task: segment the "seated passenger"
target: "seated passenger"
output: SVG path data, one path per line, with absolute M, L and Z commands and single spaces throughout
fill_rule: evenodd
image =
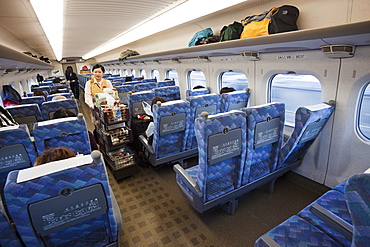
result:
M 44 150 L 43 154 L 38 157 L 37 158 L 34 164 L 34 166 L 36 166 L 51 162 L 65 159 L 73 157 L 77 156 L 76 155 L 72 150 L 66 147 L 55 147 L 57 148 L 48 149 Z
M 51 90 L 50 94 L 56 94 L 63 93 L 58 89 L 55 89 Z
M 206 87 L 199 85 L 196 86 L 192 88 L 194 89 L 192 90 L 197 89 L 204 89 Z
M 61 78 L 59 77 L 56 78 L 51 82 L 57 84 L 62 82 Z
M 61 95 L 58 95 L 54 97 L 53 96 L 52 101 L 63 100 L 68 99 L 66 97 Z
M 220 90 L 220 94 L 231 92 L 236 91 L 234 88 L 230 87 L 224 87 Z
M 54 112 L 52 119 L 64 118 L 65 117 L 76 117 L 76 114 L 64 108 L 60 108 L 60 109 Z M 89 131 L 88 132 L 90 143 L 91 150 L 99 150 L 96 140 L 93 134 Z
M 46 99 L 44 100 L 47 101 L 47 98 L 45 94 L 42 90 L 36 90 L 33 92 L 33 96 L 42 96 Z
M 153 109 L 153 105 L 157 103 L 158 102 L 159 102 L 163 103 L 168 101 L 162 97 L 158 96 L 157 96 L 152 100 L 151 105 L 151 109 L 149 110 L 144 107 L 145 112 L 150 116 L 153 117 L 152 111 Z M 151 138 L 154 133 L 154 123 L 155 122 L 151 121 L 148 126 L 145 132 L 146 137 L 149 139 L 149 143 L 151 144 L 153 138 Z

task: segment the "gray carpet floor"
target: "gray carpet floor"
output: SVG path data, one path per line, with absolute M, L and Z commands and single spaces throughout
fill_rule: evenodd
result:
M 275 186 L 275 190 L 272 195 L 268 194 L 267 187 L 261 187 L 239 198 L 239 204 L 235 215 L 229 215 L 219 207 L 215 207 L 203 213 L 197 213 L 182 195 L 175 181 L 175 173 L 169 164 L 158 169 L 140 167 L 136 173 L 117 182 L 109 170 L 110 182 L 121 211 L 123 224 L 123 229 L 120 233 L 120 246 L 148 246 L 152 247 L 159 246 L 215 246 L 220 247 L 253 246 L 256 239 L 277 225 L 298 212 L 321 195 L 326 189 L 318 186 L 319 190 L 313 190 L 313 186 L 307 186 L 297 179 L 298 175 L 287 174 L 277 180 Z

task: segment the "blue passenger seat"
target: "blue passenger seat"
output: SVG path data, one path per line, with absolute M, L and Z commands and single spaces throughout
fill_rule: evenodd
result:
M 188 140 L 187 149 L 190 149 L 197 148 L 197 143 L 195 135 L 194 127 L 194 123 L 195 119 L 199 117 L 202 112 L 206 112 L 210 115 L 214 115 L 215 114 L 220 113 L 221 101 L 220 103 L 221 98 L 219 94 L 206 94 L 204 95 L 191 96 L 187 97 L 187 99 L 190 103 L 191 113 L 190 111 L 191 116 L 190 117 L 191 119 L 189 129 L 189 136 Z
M 115 87 L 118 93 L 119 97 L 121 103 L 128 105 L 128 101 L 127 96 L 129 93 L 129 92 L 134 93 L 135 91 L 134 86 L 130 85 L 123 85 Z
M 209 94 L 210 92 L 209 90 L 205 88 L 200 88 L 202 89 L 191 89 L 193 90 L 188 89 L 186 92 L 186 97 L 193 96 L 202 95 Z
M 73 95 L 74 94 L 68 93 L 59 93 L 55 94 L 52 94 L 47 96 L 47 101 L 52 101 L 53 98 L 57 96 L 63 96 L 67 98 L 68 99 L 72 99 Z
M 150 91 L 144 91 L 140 92 L 136 92 L 131 94 L 128 94 L 128 104 L 131 118 L 136 118 L 138 114 L 139 115 L 145 115 L 145 112 L 142 105 L 142 101 L 145 101 L 150 105 L 155 96 L 154 92 Z
M 358 174 L 351 177 L 348 180 L 345 187 L 345 196 L 350 214 L 352 219 L 353 227 L 353 233 L 352 246 L 366 246 L 370 244 L 370 185 L 370 173 L 365 173 L 363 174 Z
M 206 113 L 202 113 L 202 118 L 195 119 L 195 132 L 198 143 L 199 157 L 198 165 L 185 169 L 178 164 L 173 167 L 176 173 L 177 184 L 182 193 L 195 210 L 201 213 L 210 208 L 219 205 L 230 214 L 234 214 L 237 206 L 237 199 L 232 192 L 241 185 L 242 170 L 244 166 L 246 153 L 246 115 L 241 111 L 232 111 L 225 113 L 221 113 L 214 115 L 209 115 Z
M 121 215 L 110 186 L 104 161 L 99 151 L 95 151 L 90 155 L 85 155 L 57 161 L 27 169 L 12 171 L 9 175 L 4 190 L 4 196 L 9 213 L 25 245 L 29 247 L 52 246 L 119 246 L 119 231 L 122 227 Z
M 190 107 L 189 103 L 183 100 L 173 100 L 165 103 L 153 105 L 153 121 L 155 127 L 153 137 L 153 147 L 156 158 L 160 158 L 172 154 L 180 152 L 185 151 L 186 147 L 187 139 L 189 131 L 190 113 Z
M 155 96 L 163 97 L 165 99 L 169 101 L 174 100 L 180 100 L 180 88 L 177 86 L 168 86 L 164 87 L 154 88 L 153 91 L 155 94 Z
M 19 124 L 27 124 L 28 127 L 31 135 L 32 135 L 33 131 L 33 127 L 35 123 L 43 120 L 39 106 L 36 104 L 22 104 L 20 105 L 12 106 L 6 107 L 6 108 L 12 116 L 15 121 Z
M 64 108 L 72 112 L 77 115 L 79 112 L 78 105 L 75 99 L 64 99 L 66 100 L 61 100 L 46 102 L 43 103 L 41 108 L 41 112 L 44 120 L 48 120 L 53 119 L 53 113 L 62 108 Z
M 28 160 L 29 159 L 31 163 L 31 167 L 35 161 L 38 155 L 34 145 L 32 142 L 29 132 L 28 127 L 24 124 L 20 124 L 22 125 L 10 126 L 0 128 L 0 145 L 1 149 L 10 146 L 20 145 L 26 150 L 28 157 L 24 157 L 18 161 L 21 161 L 23 158 Z M 15 165 L 16 164 L 12 163 L 11 166 Z M 23 153 L 22 156 L 24 156 Z
M 265 176 L 276 169 L 278 162 L 279 154 L 284 135 L 285 107 L 285 103 L 270 103 L 268 104 L 245 108 L 240 109 L 246 113 L 247 121 L 247 155 L 244 169 L 243 170 L 242 185 L 245 185 Z
M 291 217 L 256 240 L 255 247 L 284 246 L 368 246 L 370 242 L 370 178 L 370 173 L 364 173 L 351 176 L 345 183 L 344 193 L 334 189 L 327 192 L 296 215 Z
M 38 154 L 41 155 L 45 149 L 48 149 L 63 146 L 69 148 L 77 154 L 87 154 L 91 153 L 90 142 L 85 120 L 81 112 L 77 117 L 69 117 L 45 121 L 36 123 L 34 127 L 34 138 Z
M 295 126 L 293 131 L 291 135 L 281 149 L 278 167 L 278 169 L 302 159 L 304 155 L 315 140 L 325 125 L 328 119 L 331 115 L 334 109 L 334 101 L 331 101 L 330 104 L 322 103 L 315 105 L 303 107 L 299 107 L 296 112 L 295 119 Z
M 168 80 L 166 81 L 161 81 L 157 82 L 157 87 L 162 87 L 171 86 L 175 86 L 175 81 L 173 80 Z
M 245 90 L 239 91 L 235 91 L 221 94 L 221 112 L 225 112 L 233 110 L 239 110 L 244 107 L 247 107 L 249 98 L 250 96 L 250 90 L 251 89 L 247 88 Z
M 45 103 L 45 98 L 42 96 L 32 96 L 30 97 L 22 97 L 21 105 L 22 104 L 38 104 L 41 110 L 41 106 L 44 101 Z M 33 95 L 32 93 L 31 95 Z
M 11 247 L 24 246 L 24 245 L 18 236 L 15 229 L 12 225 L 5 211 L 4 207 L 0 201 L 0 246 L 7 247 Z
M 151 90 L 157 87 L 157 83 L 155 82 L 147 82 L 145 83 L 141 83 L 134 85 L 135 92 L 146 91 Z

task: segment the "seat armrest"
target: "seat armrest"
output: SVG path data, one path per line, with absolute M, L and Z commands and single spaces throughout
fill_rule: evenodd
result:
M 316 203 L 310 207 L 311 214 L 312 212 L 313 214 L 321 219 L 331 227 L 347 238 L 348 240 L 352 241 L 353 230 L 353 226 L 336 215 L 320 205 Z
M 280 245 L 270 237 L 270 236 L 266 234 L 266 235 L 263 236 L 259 239 L 261 240 L 260 245 L 264 246 L 265 247 L 280 247 Z
M 149 153 L 154 154 L 154 150 L 152 146 L 149 144 L 148 140 L 145 136 L 141 135 L 139 135 L 139 139 L 141 143 L 142 143 L 144 147 Z
M 202 193 L 200 189 L 198 184 L 194 181 L 184 169 L 184 168 L 179 165 L 179 164 L 175 164 L 173 168 L 176 173 L 179 177 L 187 186 L 197 197 L 202 197 Z

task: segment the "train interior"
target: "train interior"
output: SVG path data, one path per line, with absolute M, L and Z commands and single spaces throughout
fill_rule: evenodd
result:
M 28 109 L 28 115 L 22 119 L 13 114 L 15 121 L 34 121 L 24 128 L 12 127 L 0 128 L 1 162 L 7 145 L 24 145 L 30 163 L 0 177 L 3 187 L 0 222 L 11 222 L 10 227 L 2 227 L 0 246 L 55 246 L 70 246 L 80 241 L 86 244 L 98 235 L 77 236 L 85 224 L 80 220 L 77 231 L 67 222 L 68 230 L 43 223 L 25 223 L 26 212 L 42 211 L 39 204 L 20 212 L 22 195 L 17 188 L 19 180 L 39 183 L 40 173 L 54 182 L 53 172 L 59 172 L 89 186 L 86 191 L 70 185 L 44 191 L 45 197 L 33 192 L 46 202 L 47 194 L 67 195 L 98 194 L 107 197 L 106 212 L 97 211 L 85 221 L 99 233 L 101 225 L 115 233 L 96 246 L 306 246 L 316 241 L 315 246 L 345 246 L 369 244 L 370 234 L 356 235 L 358 225 L 369 227 L 370 221 L 359 222 L 352 217 L 355 211 L 350 197 L 358 184 L 365 184 L 359 197 L 366 201 L 369 197 L 369 179 L 362 175 L 369 173 L 370 129 L 370 33 L 367 0 L 325 1 L 298 1 L 266 0 L 231 1 L 221 8 L 214 2 L 202 7 L 199 1 L 141 1 L 134 4 L 130 1 L 97 1 L 64 0 L 64 13 L 63 54 L 54 51 L 29 0 L 6 1 L 0 11 L 0 85 L 9 85 L 21 95 L 31 96 L 40 85 L 50 86 L 57 76 L 65 80 L 66 67 L 71 66 L 78 75 L 80 96 L 74 99 L 67 83 L 62 85 L 67 97 L 63 106 L 74 112 L 75 116 L 53 121 L 50 115 L 59 109 L 53 108 L 37 115 Z M 293 5 L 299 9 L 298 30 L 257 37 L 218 42 L 189 47 L 189 42 L 196 32 L 211 28 L 214 35 L 220 35 L 222 27 L 282 5 Z M 92 110 L 85 102 L 85 87 L 96 64 L 105 66 L 105 79 L 110 80 L 119 94 L 120 117 L 109 121 L 109 114 L 117 114 L 117 109 L 106 112 L 99 106 Z M 146 127 L 149 122 L 140 118 L 147 114 L 141 107 L 142 100 L 149 103 L 159 90 L 133 91 L 143 83 L 124 83 L 125 78 L 148 81 L 145 86 L 159 88 L 157 82 L 172 81 L 162 94 L 167 97 L 171 90 L 178 90 L 174 99 L 152 106 L 153 120 L 156 125 L 152 143 L 137 133 L 140 124 Z M 84 156 L 52 162 L 49 169 L 32 165 L 47 144 L 69 145 Z M 201 114 L 193 112 L 192 123 L 189 119 L 192 100 L 206 96 L 215 104 L 216 114 Z M 236 113 L 224 110 L 228 95 L 237 93 L 247 98 L 235 103 Z M 180 127 L 186 138 L 171 129 L 167 137 L 163 134 L 167 125 L 186 121 L 186 127 Z M 110 156 L 131 154 L 127 167 L 117 167 Z M 257 128 L 274 131 L 275 136 L 258 144 Z M 103 160 L 89 147 L 83 146 L 90 141 L 87 131 L 95 136 Z M 215 157 L 211 156 L 222 145 L 231 149 L 231 144 L 239 143 L 234 151 Z M 195 15 L 184 22 L 181 7 L 191 6 Z M 327 213 L 324 222 L 315 219 L 322 208 L 341 212 Z M 252 163 L 251 154 L 259 158 L 267 153 L 272 156 L 257 164 Z M 20 107 L 4 105 L 5 93 L 3 86 L 1 97 L 4 106 L 11 114 Z M 217 177 L 226 170 L 230 171 L 211 185 L 203 178 Z M 183 138 L 180 150 L 163 153 L 177 145 L 176 138 Z M 234 87 L 237 92 L 219 94 L 223 87 Z M 90 175 L 101 183 L 102 187 L 91 186 Z M 127 50 L 138 51 L 137 55 L 121 58 Z M 73 135 L 76 139 L 68 144 L 61 138 Z M 114 143 L 113 135 L 128 138 Z M 73 173 L 87 174 L 82 181 Z M 41 74 L 45 80 L 38 83 L 36 76 Z M 203 95 L 189 96 L 204 90 L 208 92 Z M 33 144 L 24 144 L 30 134 Z M 57 167 L 62 164 L 67 167 L 65 173 Z M 250 127 L 252 121 L 265 123 Z M 46 109 L 46 101 L 36 108 Z M 32 154 L 27 145 L 36 147 Z M 129 84 L 131 89 L 120 92 Z M 254 169 L 239 169 L 248 165 Z M 308 139 L 306 129 L 312 134 Z M 14 242 L 10 237 L 15 231 Z M 219 188 L 229 185 L 224 191 Z M 255 115 L 262 117 L 255 121 Z M 31 185 L 31 191 L 38 186 Z

